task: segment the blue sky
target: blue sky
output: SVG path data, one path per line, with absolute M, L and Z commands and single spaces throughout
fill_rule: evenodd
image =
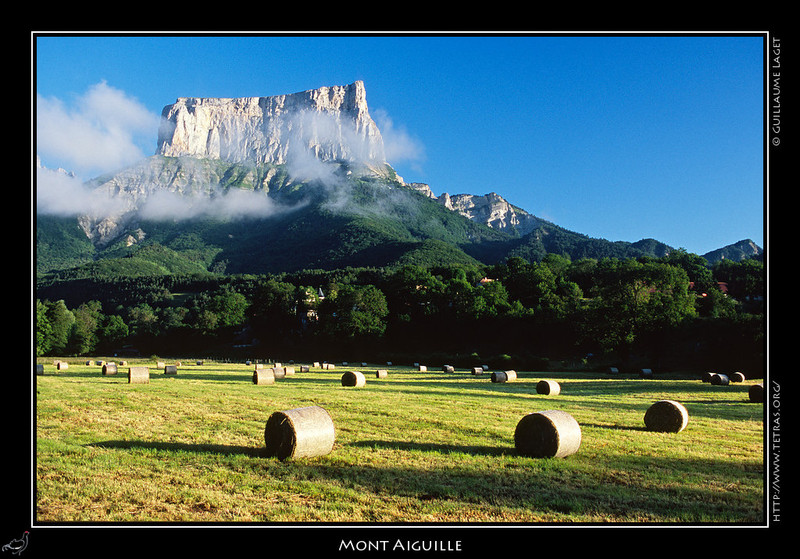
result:
M 37 150 L 44 166 L 65 168 L 88 178 L 154 152 L 160 110 L 180 97 L 240 97 L 277 95 L 363 80 L 369 106 L 388 143 L 404 148 L 389 152 L 388 160 L 406 181 L 427 182 L 435 193 L 497 193 L 529 212 L 571 230 L 594 237 L 631 242 L 648 237 L 701 254 L 748 237 L 764 247 L 764 37 L 754 36 L 476 35 L 441 34 L 417 36 L 151 36 L 37 36 L 33 66 L 38 120 L 53 124 L 47 131 L 40 127 Z

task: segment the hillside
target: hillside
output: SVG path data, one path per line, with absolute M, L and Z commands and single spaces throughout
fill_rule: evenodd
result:
M 486 194 L 443 194 L 437 198 L 424 183 L 405 183 L 385 159 L 382 135 L 369 114 L 363 82 L 324 88 L 286 95 L 232 99 L 182 98 L 164 107 L 156 154 L 126 168 L 65 189 L 79 198 L 70 201 L 70 209 L 52 208 L 36 216 L 36 264 L 38 276 L 57 274 L 61 277 L 127 276 L 170 274 L 257 274 L 346 267 L 389 267 L 411 262 L 426 265 L 491 265 L 516 255 L 534 263 L 550 252 L 577 258 L 663 256 L 673 249 L 651 238 L 632 243 L 591 238 L 540 219 L 493 192 Z M 714 252 L 713 258 L 737 259 L 761 252 L 752 242 Z M 57 180 L 62 191 L 69 173 L 38 168 L 37 191 Z

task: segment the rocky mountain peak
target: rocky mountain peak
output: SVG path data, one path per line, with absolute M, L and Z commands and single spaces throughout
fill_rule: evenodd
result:
M 174 157 L 187 156 L 206 159 L 219 159 L 229 162 L 284 164 L 311 156 L 322 161 L 344 161 L 385 164 L 383 141 L 379 129 L 369 114 L 364 83 L 357 81 L 347 86 L 331 86 L 290 94 L 265 97 L 221 98 L 183 97 L 163 109 L 156 154 Z
M 462 194 L 451 195 L 446 192 L 437 197 L 433 193 L 428 185 L 423 183 L 408 183 L 407 186 L 436 201 L 449 210 L 457 212 L 471 220 L 482 223 L 492 228 L 502 230 L 514 234 L 524 235 L 534 230 L 540 222 L 536 217 L 511 204 L 494 191 L 484 195 Z

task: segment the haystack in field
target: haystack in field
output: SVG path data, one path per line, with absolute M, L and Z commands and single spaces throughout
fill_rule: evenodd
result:
M 343 374 L 341 378 L 341 382 L 342 386 L 349 387 L 361 387 L 365 386 L 366 382 L 365 376 L 361 372 L 357 371 L 348 371 Z
M 491 378 L 491 382 L 496 383 L 502 383 L 515 381 L 517 377 L 516 372 L 512 370 L 506 371 L 497 371 L 492 373 Z
M 517 424 L 514 435 L 515 448 L 521 455 L 539 458 L 546 458 L 550 457 L 561 458 L 574 454 L 579 449 L 581 442 L 581 429 L 576 420 L 569 414 L 560 410 L 549 410 L 527 414 Z
M 730 380 L 728 376 L 723 374 L 716 373 L 712 375 L 710 380 L 710 384 L 718 386 L 724 386 L 729 384 Z
M 418 368 L 419 371 L 422 372 L 427 372 L 427 366 L 423 365 L 419 365 Z
M 560 395 L 560 385 L 556 381 L 548 380 L 542 380 L 537 383 L 537 393 L 545 395 Z
M 56 361 L 56 366 L 57 370 L 67 370 L 68 368 L 68 363 L 63 361 L 58 361 L 57 363 Z
M 108 363 L 102 366 L 102 374 L 105 375 L 113 375 L 117 374 L 118 370 L 117 364 L 113 363 Z
M 130 367 L 128 370 L 128 384 L 149 384 L 150 380 L 150 375 L 149 368 L 145 366 L 139 366 L 135 367 Z
M 275 383 L 275 377 L 272 369 L 265 369 L 254 369 L 254 372 L 252 378 L 253 383 L 257 385 L 271 385 Z
M 745 377 L 742 373 L 737 371 L 737 372 L 732 373 L 729 377 L 730 382 L 735 383 L 737 383 L 744 382 L 745 378 Z
M 35 366 L 37 376 L 38 375 L 44 375 L 44 365 L 42 364 L 36 364 Z
M 646 368 L 644 368 L 640 370 L 640 378 L 651 378 L 653 377 L 653 373 L 652 369 Z
M 763 383 L 758 383 L 760 384 L 755 384 L 750 387 L 748 392 L 749 400 L 754 403 L 764 403 L 764 390 Z
M 454 373 L 454 367 L 451 365 L 444 365 L 442 369 L 443 371 L 444 372 Z
M 654 403 L 645 413 L 644 420 L 646 427 L 651 431 L 676 433 L 681 431 L 687 426 L 689 419 L 688 413 L 685 407 L 678 402 L 671 400 L 662 400 Z
M 291 376 L 295 375 L 295 367 L 291 366 L 286 366 L 288 367 L 284 367 L 284 372 L 286 376 Z
M 701 374 L 701 381 L 705 383 L 710 383 L 712 376 L 716 373 L 714 373 L 710 371 L 707 371 Z
M 267 456 L 285 460 L 289 458 L 297 458 L 322 456 L 331 452 L 335 438 L 335 428 L 331 417 L 327 410 L 318 406 L 307 407 L 275 412 L 269 418 L 266 424 L 264 433 Z
M 477 376 L 483 374 L 484 370 L 482 367 L 473 367 L 472 370 L 472 374 Z
M 282 379 L 286 377 L 286 372 L 284 367 L 274 367 L 270 369 L 266 369 L 266 370 L 271 371 L 275 379 L 278 380 Z
M 388 370 L 384 369 L 378 369 L 376 372 L 376 378 L 387 378 L 388 376 Z
M 164 370 L 164 374 L 167 375 L 176 375 L 178 371 L 178 365 L 165 365 Z

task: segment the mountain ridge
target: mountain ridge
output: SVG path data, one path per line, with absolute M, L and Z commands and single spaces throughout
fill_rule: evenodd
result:
M 653 239 L 628 242 L 596 239 L 564 229 L 515 206 L 493 191 L 485 195 L 444 193 L 437 197 L 426 183 L 406 183 L 385 160 L 381 134 L 369 115 L 363 81 L 346 86 L 336 86 L 276 97 L 225 99 L 181 98 L 164 108 L 156 154 L 122 170 L 91 179 L 84 184 L 92 196 L 74 223 L 37 216 L 37 266 L 41 274 L 108 259 L 131 258 L 142 248 L 157 245 L 184 256 L 187 263 L 173 266 L 182 270 L 208 270 L 249 273 L 344 266 L 389 266 L 404 262 L 445 263 L 452 261 L 470 265 L 493 263 L 513 255 L 536 261 L 550 251 L 576 258 L 593 257 L 663 256 L 674 249 Z M 744 254 L 760 254 L 760 248 L 747 239 L 714 252 L 715 257 L 735 258 Z M 37 180 L 68 173 L 39 166 Z

